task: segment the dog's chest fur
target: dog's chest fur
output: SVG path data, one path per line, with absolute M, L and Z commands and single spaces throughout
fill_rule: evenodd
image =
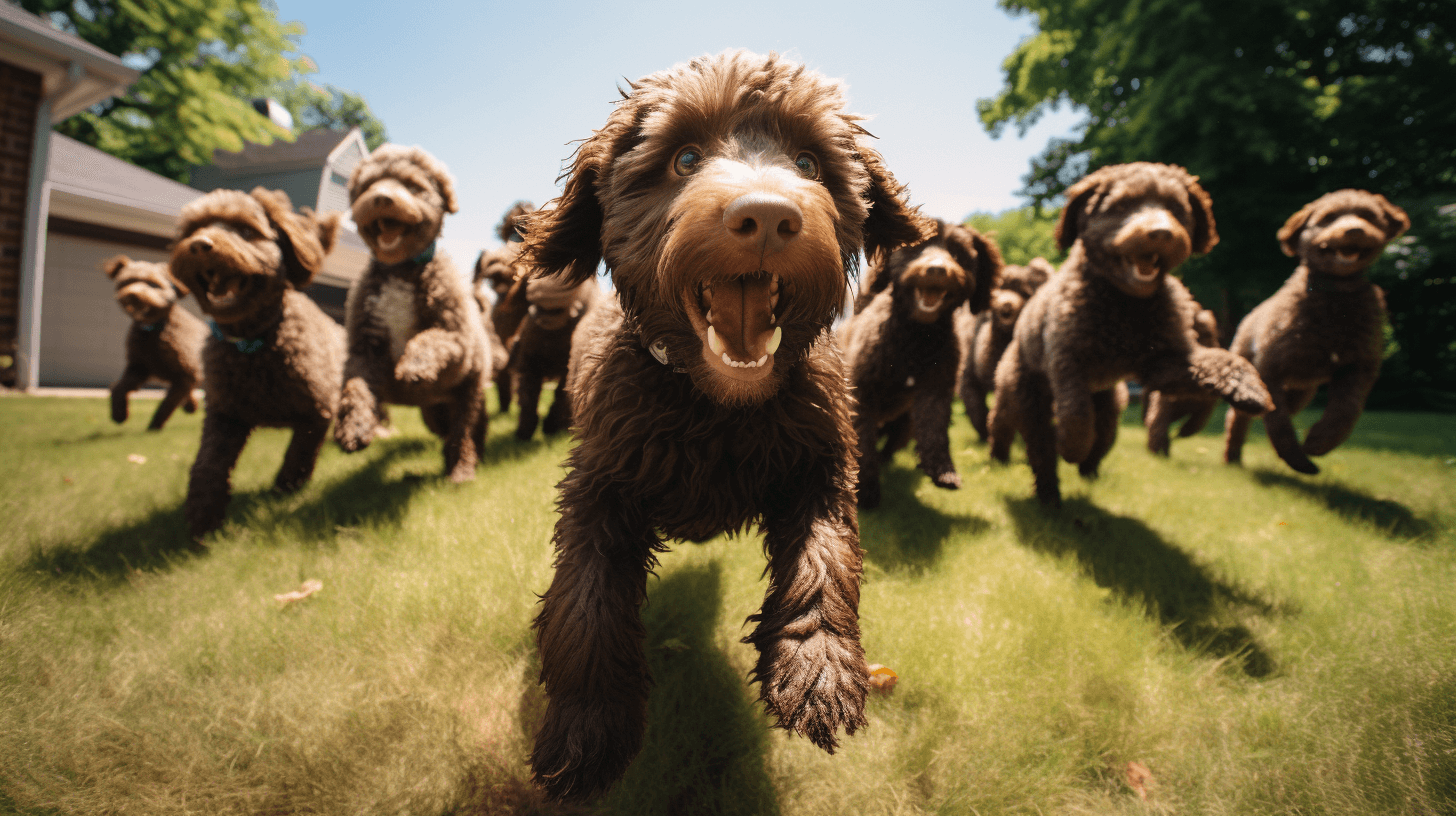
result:
M 416 285 L 411 281 L 390 274 L 382 277 L 377 289 L 366 301 L 366 309 L 375 328 L 387 338 L 391 360 L 398 360 L 403 353 L 406 344 L 417 332 L 419 323 L 416 302 Z

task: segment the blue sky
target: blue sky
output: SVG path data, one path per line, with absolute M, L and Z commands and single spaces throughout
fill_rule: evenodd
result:
M 445 162 L 456 178 L 462 209 L 447 219 L 442 243 L 460 266 L 471 264 L 480 248 L 496 243 L 493 227 L 512 202 L 523 197 L 541 205 L 558 193 L 556 178 L 575 141 L 603 124 L 623 78 L 636 78 L 700 55 L 732 48 L 781 52 L 847 84 L 851 111 L 872 117 L 867 125 L 892 172 L 910 188 L 912 201 L 930 215 L 957 220 L 976 210 L 1000 210 L 1021 204 L 1015 193 L 1032 157 L 1054 136 L 1067 134 L 1080 117 L 1065 109 L 1051 114 L 1020 139 L 1013 129 L 997 141 L 986 135 L 975 114 L 975 99 L 996 94 L 1002 82 L 1000 64 L 1020 40 L 1034 31 L 1033 17 L 1011 17 L 989 0 L 954 3 L 901 2 L 644 2 L 631 5 L 600 2 L 382 2 L 378 0 L 277 0 L 280 19 L 306 25 L 299 50 L 318 64 L 313 80 L 361 93 L 388 128 L 391 141 L 420 145 Z

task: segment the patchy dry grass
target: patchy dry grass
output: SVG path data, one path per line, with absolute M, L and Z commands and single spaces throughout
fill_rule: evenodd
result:
M 1456 812 L 1456 417 L 1367 413 L 1354 437 L 1311 479 L 1285 469 L 1261 438 L 1250 439 L 1243 470 L 1220 465 L 1215 435 L 1176 441 L 1170 460 L 1146 453 L 1141 428 L 1127 425 L 1098 482 L 1083 482 L 1064 466 L 1065 509 L 1047 513 L 1034 502 L 1025 461 L 995 468 L 958 415 L 952 442 L 967 486 L 956 493 L 933 489 L 904 453 L 886 473 L 884 507 L 860 517 L 867 569 L 861 609 L 867 654 L 901 674 L 894 694 L 871 701 L 871 726 L 831 757 L 770 727 L 744 678 L 752 662 L 742 620 L 761 603 L 763 558 L 755 537 L 680 545 L 664 558 L 644 613 L 655 680 L 647 744 L 621 784 L 589 811 L 618 814 L 909 814 L 1076 813 L 1419 814 Z M 411 410 L 394 411 L 401 433 L 353 457 L 326 447 L 313 483 L 291 498 L 267 492 L 287 437 L 259 432 L 240 462 L 229 520 L 204 556 L 185 548 L 180 508 L 201 422 L 179 414 L 161 434 L 109 423 L 102 400 L 0 398 L 4 459 L 0 497 L 0 812 L 39 814 L 323 813 L 420 814 L 558 813 L 529 787 L 525 756 L 542 704 L 529 621 L 549 578 L 554 489 L 568 441 L 518 445 L 498 417 L 478 480 L 460 487 L 439 478 L 440 450 Z M 272 598 L 316 577 L 319 594 L 283 609 Z M 1130 761 L 1151 771 L 1144 802 L 1125 781 Z

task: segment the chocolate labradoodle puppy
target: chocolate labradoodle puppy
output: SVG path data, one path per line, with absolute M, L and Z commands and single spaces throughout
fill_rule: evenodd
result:
M 258 188 L 249 193 L 217 189 L 186 205 L 180 215 L 180 234 L 171 258 L 171 272 L 193 294 L 203 312 L 212 317 L 212 328 L 203 351 L 206 409 L 200 448 L 190 476 L 185 510 L 190 534 L 196 540 L 221 526 L 230 497 L 230 474 L 252 430 L 257 427 L 290 427 L 294 431 L 273 487 L 280 492 L 293 492 L 308 482 L 336 409 L 345 356 L 343 331 L 302 291 L 319 270 L 335 239 L 340 214 L 316 215 L 306 209 L 295 214 L 286 193 Z
M 1147 445 L 1151 452 L 1166 456 L 1170 454 L 1169 429 L 1173 423 L 1186 418 L 1177 435 L 1184 438 L 1198 434 L 1207 424 L 1217 403 L 1217 396 L 1207 392 L 1165 392 L 1158 390 L 1148 390 L 1143 395 L 1143 420 L 1148 433 Z M 1186 304 L 1194 311 L 1192 324 L 1195 340 L 1201 347 L 1220 348 L 1216 317 L 1212 311 L 1200 308 L 1190 297 Z
M 568 428 L 572 422 L 571 399 L 566 380 L 573 333 L 582 318 L 600 299 L 600 289 L 594 277 L 575 286 L 566 285 L 556 276 L 532 278 L 528 280 L 526 298 L 529 304 L 529 311 L 511 353 L 509 369 L 515 378 L 520 408 L 516 438 L 523 441 L 531 438 L 538 423 L 538 404 L 544 381 L 556 380 L 558 385 L 542 426 L 543 433 L 550 436 Z
M 202 348 L 209 329 L 202 321 L 176 304 L 188 291 L 171 276 L 166 264 L 134 261 L 122 254 L 102 262 L 103 271 L 115 282 L 116 300 L 133 321 L 126 338 L 126 365 L 121 376 L 111 388 L 111 417 L 115 423 L 124 423 L 128 417 L 128 395 L 152 379 L 168 383 L 168 390 L 148 425 L 148 430 L 159 431 L 178 406 L 188 413 L 196 411 L 197 402 L 192 392 L 202 379 Z
M 371 442 L 384 403 L 419 405 L 426 426 L 444 440 L 444 471 L 454 483 L 472 480 L 488 423 L 481 389 L 491 366 L 491 352 L 476 298 L 447 255 L 435 247 L 445 214 L 457 211 L 454 183 L 444 166 L 421 148 L 387 144 L 376 149 L 351 175 L 349 187 L 353 218 L 374 259 L 351 287 L 345 304 L 348 351 L 335 438 L 348 453 L 361 450 Z
M 936 237 L 881 257 L 872 267 L 866 289 L 872 298 L 845 326 L 843 340 L 855 404 L 853 419 L 858 441 L 858 504 L 866 509 L 878 506 L 880 499 L 879 466 L 913 435 L 920 467 L 939 488 L 956 489 L 962 484 L 951 460 L 948 431 L 961 351 L 954 332 L 954 314 L 963 303 L 976 315 L 987 307 L 1002 268 L 997 246 L 971 228 L 938 221 Z M 878 436 L 888 436 L 883 452 L 875 451 Z
M 1277 454 L 1294 470 L 1311 475 L 1320 470 L 1308 457 L 1326 454 L 1345 441 L 1352 431 L 1378 375 L 1382 356 L 1385 307 L 1382 289 L 1369 281 L 1365 273 L 1387 244 L 1405 232 L 1411 224 L 1406 213 L 1381 195 L 1351 188 L 1324 195 L 1295 213 L 1276 234 L 1284 253 L 1299 259 L 1299 266 L 1279 290 L 1242 319 L 1230 348 L 1253 363 L 1273 392 L 1275 408 L 1264 416 L 1265 430 Z M 1328 384 L 1328 406 L 1300 444 L 1290 418 L 1310 403 L 1319 385 Z M 1239 464 L 1243 444 L 1252 415 L 1230 412 L 1226 417 L 1224 461 Z
M 512 374 L 509 369 L 509 356 L 529 304 L 525 303 L 525 286 L 514 285 L 524 279 L 526 270 L 518 261 L 523 238 L 520 229 L 526 216 L 535 211 L 534 205 L 527 201 L 517 201 L 503 217 L 496 229 L 502 245 L 481 253 L 474 268 L 473 279 L 475 297 L 483 316 L 492 351 L 492 379 L 497 391 L 500 413 L 508 412 L 512 397 Z
M 994 388 L 995 369 L 1011 340 L 1015 323 L 1026 302 L 1055 272 L 1055 268 L 1045 258 L 1037 257 L 1024 266 L 1008 265 L 1003 267 L 999 285 L 991 292 L 989 308 L 975 315 L 965 308 L 956 312 L 956 329 L 961 355 L 957 389 L 971 424 L 983 442 L 988 436 L 988 419 L 987 396 Z
M 1057 456 L 1077 465 L 1083 477 L 1093 477 L 1115 440 L 1120 409 L 1117 387 L 1122 379 L 1134 376 L 1147 388 L 1168 392 L 1211 391 L 1241 409 L 1260 414 L 1270 407 L 1269 395 L 1251 364 L 1227 351 L 1198 346 L 1193 339 L 1188 291 L 1167 275 L 1194 253 L 1205 253 L 1218 242 L 1210 197 L 1182 167 L 1140 162 L 1101 168 L 1070 187 L 1056 230 L 1058 244 L 1071 252 L 1059 271 L 1027 301 L 995 376 L 997 399 L 989 420 L 992 458 L 1006 463 L 1015 433 L 1024 437 L 1039 499 L 1046 504 L 1060 505 Z
M 767 595 L 748 638 L 760 655 L 753 673 L 764 705 L 779 724 L 832 751 L 840 728 L 851 734 L 863 725 L 868 675 L 856 622 L 861 564 L 855 503 L 855 440 L 844 371 L 830 331 L 861 248 L 871 257 L 919 239 L 926 228 L 844 104 L 841 85 L 786 59 L 738 51 L 695 60 L 632 82 L 606 124 L 580 144 L 560 199 L 530 220 L 525 250 L 537 274 L 560 273 L 570 286 L 591 280 L 601 259 L 612 274 L 620 304 L 605 303 L 580 324 L 570 377 L 576 442 L 559 488 L 555 575 L 535 621 L 548 704 L 531 759 L 537 782 L 556 798 L 584 798 L 618 780 L 642 744 L 650 680 L 640 613 L 649 572 L 668 539 L 702 540 L 758 525 L 769 557 Z

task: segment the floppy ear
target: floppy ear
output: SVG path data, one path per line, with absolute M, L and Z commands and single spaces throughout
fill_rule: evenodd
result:
M 174 287 L 177 291 L 178 297 L 181 298 L 190 295 L 190 290 L 172 273 L 170 264 L 163 263 L 166 278 Z
M 444 164 L 420 148 L 415 148 L 416 155 L 415 160 L 422 165 L 435 181 L 442 197 L 446 213 L 456 213 L 458 209 L 458 199 L 453 178 Z
M 937 225 L 934 220 L 922 215 L 917 207 L 911 207 L 907 202 L 907 191 L 884 166 L 879 154 L 865 146 L 857 145 L 857 158 L 869 176 L 870 184 L 864 195 L 870 208 L 864 226 L 864 255 L 873 267 L 878 257 L 900 247 L 916 244 L 934 237 L 937 233 Z M 883 288 L 888 281 L 878 287 Z
M 1192 237 L 1192 253 L 1198 255 L 1205 254 L 1215 247 L 1219 241 L 1213 211 L 1211 197 L 1198 182 L 1198 177 L 1189 174 L 1186 182 L 1194 224 L 1194 231 Z
M 1281 249 L 1287 256 L 1294 257 L 1298 255 L 1298 237 L 1313 212 L 1315 202 L 1311 202 L 1292 215 L 1278 231 L 1276 236 L 1281 245 Z
M 853 305 L 853 314 L 859 314 L 874 299 L 876 295 L 887 288 L 892 281 L 892 276 L 887 268 L 894 252 L 879 252 L 869 261 L 869 266 L 862 279 L 862 285 Z
M 1003 262 L 997 244 L 991 239 L 968 227 L 962 227 L 966 232 L 970 233 L 975 254 L 974 281 L 974 289 L 969 300 L 971 313 L 976 314 L 989 308 L 992 291 L 1000 284 Z
M 256 187 L 249 194 L 262 205 L 278 235 L 277 243 L 282 251 L 285 277 L 295 289 L 305 288 L 321 267 L 325 256 L 334 243 L 339 220 L 339 213 L 328 213 L 322 218 L 316 217 L 311 211 L 301 214 L 293 212 L 287 193 Z
M 1033 291 L 1048 281 L 1051 275 L 1055 273 L 1055 267 L 1044 258 L 1038 256 L 1029 261 L 1024 267 L 1026 271 L 1025 278 Z
M 1066 251 L 1077 241 L 1081 227 L 1081 219 L 1093 198 L 1099 191 L 1102 175 L 1099 171 L 1088 175 L 1070 187 L 1066 192 L 1067 201 L 1062 210 L 1054 233 L 1060 249 Z
M 127 265 L 131 263 L 131 259 L 127 256 L 123 254 L 111 257 L 102 262 L 101 267 L 107 277 L 114 280 L 121 270 Z
M 1403 234 L 1409 229 L 1411 223 L 1408 215 L 1402 208 L 1392 203 L 1381 194 L 1374 194 L 1388 222 L 1388 227 L 1386 231 L 1386 242 L 1391 241 Z
M 538 275 L 561 274 L 570 285 L 578 284 L 594 276 L 602 255 L 601 237 L 604 213 L 597 195 L 598 183 L 608 170 L 615 155 L 617 142 L 625 138 L 632 125 L 631 98 L 625 98 L 616 108 L 605 126 L 578 146 L 562 194 L 540 210 L 519 216 L 515 224 L 525 238 L 520 259 Z

